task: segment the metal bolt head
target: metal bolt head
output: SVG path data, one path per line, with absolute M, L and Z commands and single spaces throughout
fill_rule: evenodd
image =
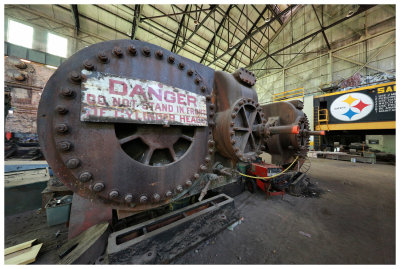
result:
M 201 176 L 197 173 L 194 174 L 194 179 L 196 180 Z
M 56 107 L 56 111 L 60 114 L 65 114 L 69 111 L 68 110 L 66 107 L 59 105 Z
M 116 55 L 118 57 L 122 57 L 123 55 L 123 53 L 120 47 L 115 47 L 113 50 L 114 55 Z
M 210 157 L 206 157 L 205 160 L 206 163 L 208 163 L 212 160 L 211 159 Z
M 205 171 L 207 170 L 207 166 L 203 165 L 201 165 L 200 168 L 200 170 Z
M 23 73 L 19 72 L 21 73 L 18 73 L 18 75 L 16 75 L 15 74 L 14 79 L 18 81 L 23 81 L 27 78 L 26 77 Z
M 156 56 L 161 59 L 163 56 L 163 51 L 159 50 L 157 51 L 156 52 Z
M 160 195 L 156 193 L 154 195 L 153 193 L 153 198 L 155 202 L 161 201 L 160 200 Z
M 106 63 L 108 60 L 108 58 L 106 54 L 104 53 L 106 52 L 99 52 L 97 56 L 100 61 L 104 63 Z
M 136 50 L 135 46 L 131 45 L 129 45 L 128 50 L 131 55 L 135 56 L 137 54 L 137 50 Z
M 208 143 L 209 147 L 213 147 L 215 145 L 215 141 L 213 140 L 209 140 Z
M 132 202 L 133 198 L 133 195 L 131 194 L 127 194 L 127 196 L 126 194 L 124 198 L 125 202 L 129 203 Z
M 258 107 L 259 107 L 259 103 L 256 103 L 255 106 Z
M 187 72 L 188 77 L 189 76 L 192 76 L 194 72 L 192 69 L 189 69 Z
M 173 64 L 175 60 L 175 57 L 171 55 L 168 57 L 168 62 L 171 64 Z
M 178 68 L 182 70 L 185 68 L 185 64 L 181 62 L 181 63 L 178 64 Z
M 171 191 L 167 191 L 165 195 L 167 197 L 171 197 L 172 196 L 172 192 Z
M 66 124 L 62 123 L 61 124 L 57 124 L 56 127 L 56 131 L 59 133 L 64 133 L 68 131 L 68 126 Z
M 83 67 L 87 70 L 89 70 L 89 71 L 94 69 L 94 66 L 92 62 L 88 60 L 86 60 L 83 65 L 85 66 Z
M 211 99 L 211 95 L 207 95 L 206 98 L 207 101 L 210 101 Z
M 201 86 L 200 90 L 202 90 L 200 91 L 204 93 L 206 91 L 206 87 L 205 86 Z
M 187 180 L 185 183 L 187 187 L 188 185 L 188 187 L 192 185 L 192 181 L 191 180 Z
M 148 199 L 147 196 L 143 195 L 142 195 L 139 200 L 139 202 L 143 204 L 144 203 L 146 203 Z
M 214 110 L 215 106 L 214 104 L 210 104 L 209 107 L 211 110 Z
M 250 98 L 248 98 L 247 101 L 250 102 L 253 100 Z
M 68 169 L 73 169 L 77 168 L 80 164 L 80 160 L 76 158 L 73 158 L 68 160 L 67 159 L 66 166 Z
M 242 100 L 240 101 L 239 101 L 238 105 L 240 105 L 240 106 L 244 104 L 243 100 Z
M 211 154 L 215 151 L 211 148 L 208 150 L 209 154 Z
M 179 184 L 176 188 L 178 192 L 182 192 L 183 191 L 183 187 L 180 185 Z
M 112 199 L 114 199 L 118 197 L 119 196 L 119 192 L 115 190 L 112 190 L 109 194 L 109 198 Z
M 238 152 L 239 151 L 239 147 L 235 147 L 233 148 L 234 152 Z
M 236 113 L 232 113 L 231 116 L 233 119 L 236 118 Z
M 61 141 L 63 142 L 59 142 L 57 145 L 58 149 L 65 152 L 68 151 L 72 148 L 72 144 L 70 142 L 66 141 Z
M 199 84 L 201 80 L 199 79 L 201 78 L 196 77 L 194 81 L 196 83 L 194 84 Z
M 231 139 L 230 141 L 233 146 L 236 142 L 236 140 L 235 139 Z
M 235 131 L 231 130 L 233 131 L 230 131 L 230 135 L 232 136 L 235 135 Z
M 230 124 L 231 128 L 232 127 L 234 126 L 234 122 L 232 121 Z
M 147 57 L 149 57 L 151 54 L 151 52 L 149 48 L 148 47 L 144 47 L 142 50 L 143 55 Z
M 105 186 L 104 185 L 103 183 L 99 182 L 94 184 L 93 189 L 95 192 L 99 192 L 103 190 Z
M 64 96 L 69 97 L 73 96 L 74 92 L 72 89 L 68 88 L 62 88 L 61 90 L 61 94 Z
M 238 108 L 240 107 L 236 106 L 234 107 L 234 111 L 238 111 L 240 109 Z
M 82 78 L 81 74 L 75 71 L 72 71 L 70 74 L 70 79 L 74 82 L 81 82 Z
M 92 174 L 89 172 L 82 172 L 79 176 L 79 180 L 82 182 L 87 182 L 91 180 L 92 178 Z

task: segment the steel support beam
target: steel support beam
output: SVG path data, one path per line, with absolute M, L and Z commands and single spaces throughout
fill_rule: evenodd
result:
M 246 34 L 245 41 L 247 38 L 252 32 L 256 26 L 259 21 L 260 21 L 262 17 L 263 19 L 263 15 L 268 8 L 267 5 L 266 5 L 264 9 L 263 9 L 261 13 L 253 24 L 249 31 Z M 223 69 L 224 72 L 234 58 L 237 53 L 240 49 L 241 45 L 245 42 L 239 42 L 241 43 L 236 49 L 229 60 L 228 61 Z
M 195 29 L 189 37 L 183 43 L 180 47 L 178 51 L 175 53 L 179 53 L 182 49 L 187 43 L 201 27 L 205 22 L 215 11 L 218 6 L 219 5 L 210 5 L 211 7 L 210 11 L 206 16 L 200 23 L 201 24 L 197 25 Z
M 140 21 L 140 17 L 142 6 L 138 4 L 135 5 L 133 20 L 132 19 L 132 24 L 131 37 L 130 35 L 131 40 L 135 39 L 136 31 L 138 27 Z
M 273 56 L 280 52 L 281 52 L 308 39 L 320 33 L 325 30 L 329 29 L 349 19 L 356 16 L 361 13 L 362 13 L 371 8 L 375 6 L 376 5 L 360 5 L 360 8 L 350 17 L 345 17 L 337 21 L 310 34 L 276 51 L 270 54 L 270 56 L 266 56 L 258 60 L 247 67 L 248 68 L 253 65 L 265 60 L 266 60 L 271 56 Z
M 78 7 L 76 4 L 71 4 L 71 10 L 73 14 L 75 23 L 75 29 L 77 33 L 79 32 L 80 28 L 79 16 Z
M 144 21 L 145 20 L 158 18 L 165 17 L 173 17 L 171 16 L 186 14 L 199 12 L 203 11 L 207 11 L 212 10 L 212 7 L 211 7 L 207 9 L 194 10 L 192 11 L 177 12 L 179 13 L 167 14 L 161 15 L 149 17 L 144 17 L 140 19 L 140 21 Z
M 362 66 L 361 69 L 365 67 L 370 69 L 384 73 L 386 73 L 390 75 L 394 75 L 395 77 L 395 73 L 374 67 L 370 66 L 368 63 L 363 63 L 349 59 L 336 55 L 332 55 L 332 57 L 340 59 L 357 65 Z
M 231 51 L 237 48 L 247 41 L 250 37 L 251 38 L 258 33 L 264 29 L 264 28 L 269 26 L 276 18 L 272 18 L 269 22 L 264 24 L 263 26 L 259 27 L 249 35 L 247 36 L 242 40 L 231 48 L 229 49 L 216 59 L 212 62 L 207 65 L 209 66 L 213 64 L 217 61 L 224 57 L 226 55 Z M 278 16 L 281 16 L 289 11 L 293 7 L 291 6 L 290 6 L 280 13 Z M 293 6 L 295 6 L 294 4 Z
M 176 45 L 179 39 L 180 34 L 183 23 L 184 25 L 185 17 L 190 6 L 191 5 L 186 5 L 185 10 L 185 12 L 184 12 L 181 20 L 179 24 L 178 30 L 176 36 L 172 45 L 171 52 L 175 53 L 174 52 L 175 48 L 176 50 Z
M 273 15 L 277 20 L 280 24 L 281 25 L 283 25 L 283 23 L 282 19 L 278 15 L 274 9 L 271 5 L 267 5 L 269 9 L 272 13 Z
M 324 28 L 319 18 L 316 10 L 314 6 L 315 5 L 311 5 L 313 9 L 318 22 L 322 30 L 322 32 L 323 36 L 328 48 L 328 50 L 331 50 L 331 47 L 328 40 L 324 30 L 322 29 Z
M 217 36 L 220 30 L 223 26 L 225 22 L 225 20 L 229 17 L 229 13 L 233 6 L 234 5 L 229 5 L 229 6 L 223 18 L 218 27 L 205 52 L 200 61 L 201 64 L 204 60 L 209 51 Z M 229 32 L 229 29 L 228 30 Z M 228 41 L 229 43 L 229 40 Z

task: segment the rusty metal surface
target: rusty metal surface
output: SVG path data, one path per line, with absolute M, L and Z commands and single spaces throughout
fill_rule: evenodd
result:
M 137 211 L 153 208 L 166 203 L 189 187 L 199 178 L 199 173 L 206 172 L 211 169 L 209 145 L 213 148 L 212 130 L 207 126 L 181 126 L 114 123 L 84 122 L 80 120 L 82 94 L 81 85 L 86 79 L 81 73 L 83 69 L 121 77 L 155 81 L 199 95 L 206 99 L 207 111 L 210 110 L 214 74 L 213 70 L 154 45 L 139 41 L 123 40 L 116 40 L 96 44 L 86 48 L 73 55 L 61 65 L 47 83 L 40 102 L 38 114 L 38 133 L 44 155 L 57 176 L 71 189 L 82 197 L 95 200 L 113 208 Z M 208 124 L 213 121 L 208 112 Z
M 96 44 L 81 50 L 63 63 L 49 80 L 42 95 L 38 112 L 38 133 L 44 155 L 57 176 L 78 195 L 102 204 L 106 207 L 127 211 L 140 211 L 154 208 L 206 190 L 222 186 L 238 179 L 232 173 L 238 161 L 251 162 L 263 151 L 271 153 L 275 164 L 285 164 L 291 162 L 295 156 L 303 156 L 307 150 L 309 135 L 308 120 L 303 112 L 301 102 L 281 102 L 263 106 L 259 106 L 257 95 L 253 87 L 255 80 L 254 74 L 242 68 L 231 74 L 214 70 L 172 53 L 157 46 L 134 40 L 116 40 Z
M 109 207 L 105 207 L 101 204 L 83 198 L 76 194 L 74 194 L 73 197 L 70 216 L 68 234 L 68 240 L 76 237 L 84 231 L 93 226 L 102 223 L 107 222 L 111 223 L 112 217 L 112 209 Z
M 86 70 L 82 70 L 82 74 L 85 78 L 82 84 L 82 96 L 81 121 L 102 122 L 139 123 L 152 124 L 175 125 L 200 126 L 207 126 L 207 113 L 206 100 L 205 96 L 167 85 L 157 81 L 131 78 L 126 78 L 119 76 Z
M 244 69 L 240 69 L 233 74 L 217 71 L 215 75 L 215 102 L 217 106 L 216 123 L 214 134 L 217 149 L 220 154 L 235 161 L 249 161 L 253 160 L 262 148 L 262 141 L 261 137 L 254 128 L 258 125 L 265 123 L 261 109 L 259 106 L 257 95 L 254 89 L 248 85 L 243 85 L 239 82 L 243 82 L 238 75 L 243 74 L 247 74 Z
M 267 131 L 269 126 L 286 126 L 286 129 L 290 129 L 293 126 L 298 126 L 298 133 L 283 132 L 276 134 L 268 135 L 265 139 L 267 147 L 266 151 L 272 155 L 272 162 L 275 164 L 281 164 L 281 165 L 290 163 L 294 160 L 295 156 L 305 156 L 309 145 L 309 123 L 305 113 L 301 110 L 302 106 L 297 102 L 278 102 L 265 105 L 262 106 L 262 110 L 266 116 L 267 120 Z

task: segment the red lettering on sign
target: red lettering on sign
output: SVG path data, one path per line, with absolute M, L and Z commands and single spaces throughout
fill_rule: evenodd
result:
M 125 96 L 127 93 L 127 86 L 125 82 L 119 81 L 113 79 L 109 79 L 109 86 L 110 94 L 115 94 Z M 122 92 L 118 91 L 116 91 L 115 86 L 115 84 L 122 85 Z
M 152 99 L 152 96 L 154 96 L 160 101 L 162 101 L 162 91 L 163 90 L 159 89 L 157 94 L 156 92 L 153 88 L 149 87 L 148 86 L 148 91 L 149 99 Z
M 105 109 L 104 108 L 100 108 L 100 117 L 102 117 L 105 113 Z
M 147 100 L 145 93 L 143 89 L 140 85 L 136 84 L 131 92 L 129 96 L 132 97 L 135 95 L 142 95 L 144 98 L 145 99 Z
M 87 103 L 90 105 L 94 105 L 96 104 L 96 100 L 94 95 L 92 94 L 87 94 Z
M 175 95 L 174 93 L 169 91 L 165 91 L 164 94 L 164 99 L 166 102 L 175 103 L 176 101 Z M 169 99 L 168 100 L 168 95 L 171 95 L 171 98 Z
M 178 104 L 186 105 L 187 104 L 182 101 L 184 101 L 184 97 L 185 95 L 181 93 L 179 93 L 177 94 L 178 98 Z
M 196 97 L 188 95 L 187 100 L 188 100 L 188 104 L 187 104 L 189 107 L 192 102 L 193 104 L 193 106 L 196 107 Z
M 106 98 L 104 96 L 100 95 L 99 97 L 98 95 L 98 104 L 102 105 L 106 105 Z
M 120 102 L 121 102 L 120 98 L 118 98 L 112 97 L 113 102 L 113 106 L 120 106 Z
M 184 123 L 185 121 L 185 117 L 187 116 L 181 115 L 180 118 L 180 122 Z

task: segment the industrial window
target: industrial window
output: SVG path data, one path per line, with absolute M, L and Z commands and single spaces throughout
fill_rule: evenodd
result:
M 33 28 L 30 26 L 17 22 L 13 20 L 9 20 L 8 23 L 8 33 L 7 38 L 8 42 L 21 46 L 28 48 L 32 48 L 33 36 Z
M 47 52 L 51 54 L 66 58 L 67 54 L 67 46 L 68 42 L 66 38 L 50 33 L 48 33 L 47 40 Z

